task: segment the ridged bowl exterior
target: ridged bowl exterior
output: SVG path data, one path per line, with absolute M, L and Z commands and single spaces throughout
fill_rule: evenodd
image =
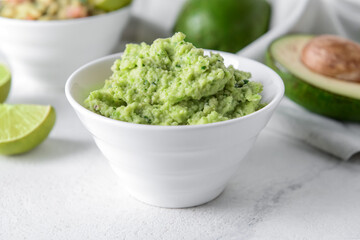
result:
M 89 86 L 101 85 L 102 81 L 111 74 L 109 69 L 113 61 L 122 55 L 113 55 L 88 64 L 73 74 L 69 79 L 66 86 L 66 95 L 84 125 L 94 137 L 96 144 L 109 161 L 111 166 L 120 178 L 124 186 L 135 198 L 152 205 L 170 208 L 180 208 L 200 205 L 217 197 L 224 189 L 228 181 L 239 167 L 241 161 L 253 145 L 259 133 L 265 126 L 279 102 L 283 94 L 284 88 L 281 80 L 276 73 L 262 64 L 227 53 L 221 53 L 227 63 L 244 70 L 254 72 L 254 80 L 262 81 L 264 85 L 263 99 L 269 103 L 266 107 L 254 113 L 244 117 L 217 123 L 191 126 L 154 126 L 135 124 L 112 120 L 96 114 L 84 108 L 81 104 L 90 90 Z

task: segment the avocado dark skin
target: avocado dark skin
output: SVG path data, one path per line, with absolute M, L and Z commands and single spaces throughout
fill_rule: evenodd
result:
M 270 20 L 271 8 L 268 2 L 264 0 L 188 0 L 185 4 L 178 18 L 174 28 L 174 32 L 184 32 L 187 36 L 187 41 L 191 42 L 197 47 L 224 51 L 229 52 L 237 52 L 265 33 L 268 29 Z

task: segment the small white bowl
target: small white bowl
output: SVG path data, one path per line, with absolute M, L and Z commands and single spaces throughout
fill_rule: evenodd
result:
M 82 67 L 72 74 L 68 80 L 65 87 L 66 97 L 85 126 L 93 136 L 97 145 L 109 161 L 114 171 L 121 177 L 123 185 L 135 198 L 152 205 L 169 208 L 181 208 L 199 205 L 207 202 L 218 196 L 224 189 L 228 181 L 238 168 L 241 161 L 253 145 L 260 131 L 264 128 L 282 97 L 284 92 L 284 86 L 280 77 L 272 70 L 263 64 L 228 53 L 219 52 L 224 58 L 227 65 L 231 64 L 238 69 L 251 72 L 253 76 L 252 80 L 262 82 L 264 89 L 262 94 L 264 102 L 268 103 L 265 107 L 249 115 L 239 118 L 210 124 L 183 126 L 157 126 L 136 124 L 110 119 L 92 112 L 83 107 L 83 102 L 91 90 L 98 89 L 111 74 L 110 67 L 116 59 L 120 58 L 121 54 L 112 55 L 92 62 Z
M 66 81 L 70 74 L 83 64 L 100 57 L 107 55 L 113 51 L 120 39 L 121 32 L 124 29 L 130 14 L 130 7 L 128 6 L 116 11 L 100 15 L 76 19 L 66 20 L 37 21 L 12 19 L 0 17 L 0 51 L 3 52 L 11 67 L 16 80 L 23 82 L 25 86 L 29 84 L 47 88 L 63 88 Z

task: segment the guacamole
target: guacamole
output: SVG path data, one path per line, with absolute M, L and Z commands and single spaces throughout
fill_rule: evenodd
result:
M 226 67 L 222 57 L 218 54 L 211 53 L 209 57 L 205 55 L 203 49 L 196 48 L 190 43 L 184 41 L 185 37 L 184 33 L 177 33 L 170 38 L 155 40 L 151 46 L 144 43 L 139 44 L 128 44 L 122 57 L 114 62 L 112 69 L 113 73 L 102 88 L 91 92 L 85 101 L 85 106 L 90 110 L 101 115 L 117 120 L 140 124 L 163 125 L 190 125 L 211 123 L 240 117 L 251 113 L 262 107 L 260 103 L 261 98 L 262 84 L 249 80 L 252 74 L 237 70 L 232 66 Z

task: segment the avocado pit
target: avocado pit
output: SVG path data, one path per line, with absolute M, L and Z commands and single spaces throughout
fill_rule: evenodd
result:
M 321 35 L 311 39 L 304 47 L 301 53 L 301 60 L 304 65 L 313 71 L 319 74 L 331 77 L 336 79 L 354 82 L 360 82 L 360 46 L 359 44 L 337 36 L 327 35 Z

